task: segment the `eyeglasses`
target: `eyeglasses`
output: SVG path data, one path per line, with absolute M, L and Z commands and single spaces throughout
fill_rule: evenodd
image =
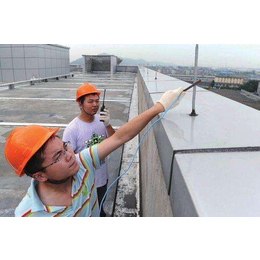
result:
M 55 161 L 48 165 L 44 167 L 37 171 L 41 171 L 47 168 L 48 167 L 53 165 L 61 161 L 62 159 L 65 155 L 68 150 L 68 148 L 71 148 L 71 142 L 69 141 L 67 142 L 63 142 L 63 148 L 64 150 L 59 153 L 58 157 Z

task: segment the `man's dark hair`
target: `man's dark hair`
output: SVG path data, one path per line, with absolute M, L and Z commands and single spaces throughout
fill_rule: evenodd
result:
M 42 164 L 44 160 L 45 159 L 41 156 L 43 155 L 46 148 L 46 143 L 47 145 L 48 141 L 56 137 L 60 138 L 60 137 L 56 135 L 54 135 L 50 137 L 41 147 L 31 158 L 27 163 L 24 169 L 25 174 L 30 177 L 32 177 L 33 174 L 37 172 L 42 168 Z M 44 169 L 43 172 L 45 171 Z
M 79 102 L 83 105 L 85 99 L 87 95 L 85 95 L 79 98 Z
M 90 95 L 99 95 L 96 93 L 90 93 L 92 94 L 87 94 L 79 98 L 79 102 L 83 105 L 85 98 Z

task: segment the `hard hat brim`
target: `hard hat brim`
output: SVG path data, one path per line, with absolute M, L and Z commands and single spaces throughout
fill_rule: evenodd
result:
M 15 170 L 15 174 L 16 174 L 20 177 L 21 177 L 25 174 L 24 169 L 26 165 L 28 162 L 39 149 L 48 141 L 50 137 L 54 135 L 59 131 L 60 127 L 56 128 L 51 130 L 45 135 L 41 138 L 30 152 L 30 153 L 27 158 L 19 168 L 18 170 Z

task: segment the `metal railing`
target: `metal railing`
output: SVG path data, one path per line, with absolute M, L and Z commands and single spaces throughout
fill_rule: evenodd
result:
M 69 74 L 59 75 L 49 77 L 41 78 L 35 78 L 28 80 L 22 81 L 12 82 L 1 84 L 0 83 L 0 87 L 9 87 L 9 89 L 14 89 L 15 87 L 15 85 L 25 84 L 26 83 L 30 83 L 30 85 L 33 85 L 38 82 L 48 82 L 48 80 L 53 79 L 59 80 L 59 78 L 75 77 L 74 76 L 74 74 L 72 73 Z

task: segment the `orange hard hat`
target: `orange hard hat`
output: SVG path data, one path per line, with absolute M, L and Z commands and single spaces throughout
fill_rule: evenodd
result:
M 96 89 L 96 87 L 88 83 L 86 83 L 82 85 L 77 89 L 76 96 L 76 101 L 78 102 L 80 97 L 81 97 L 88 94 L 97 94 L 98 96 L 102 93 Z
M 6 142 L 5 147 L 5 156 L 7 161 L 14 169 L 16 174 L 20 177 L 24 175 L 24 168 L 28 162 L 32 157 L 43 145 L 51 136 L 56 134 L 56 133 L 60 128 L 54 129 L 36 125 L 30 125 L 32 126 L 19 127 L 15 128 L 9 135 Z

